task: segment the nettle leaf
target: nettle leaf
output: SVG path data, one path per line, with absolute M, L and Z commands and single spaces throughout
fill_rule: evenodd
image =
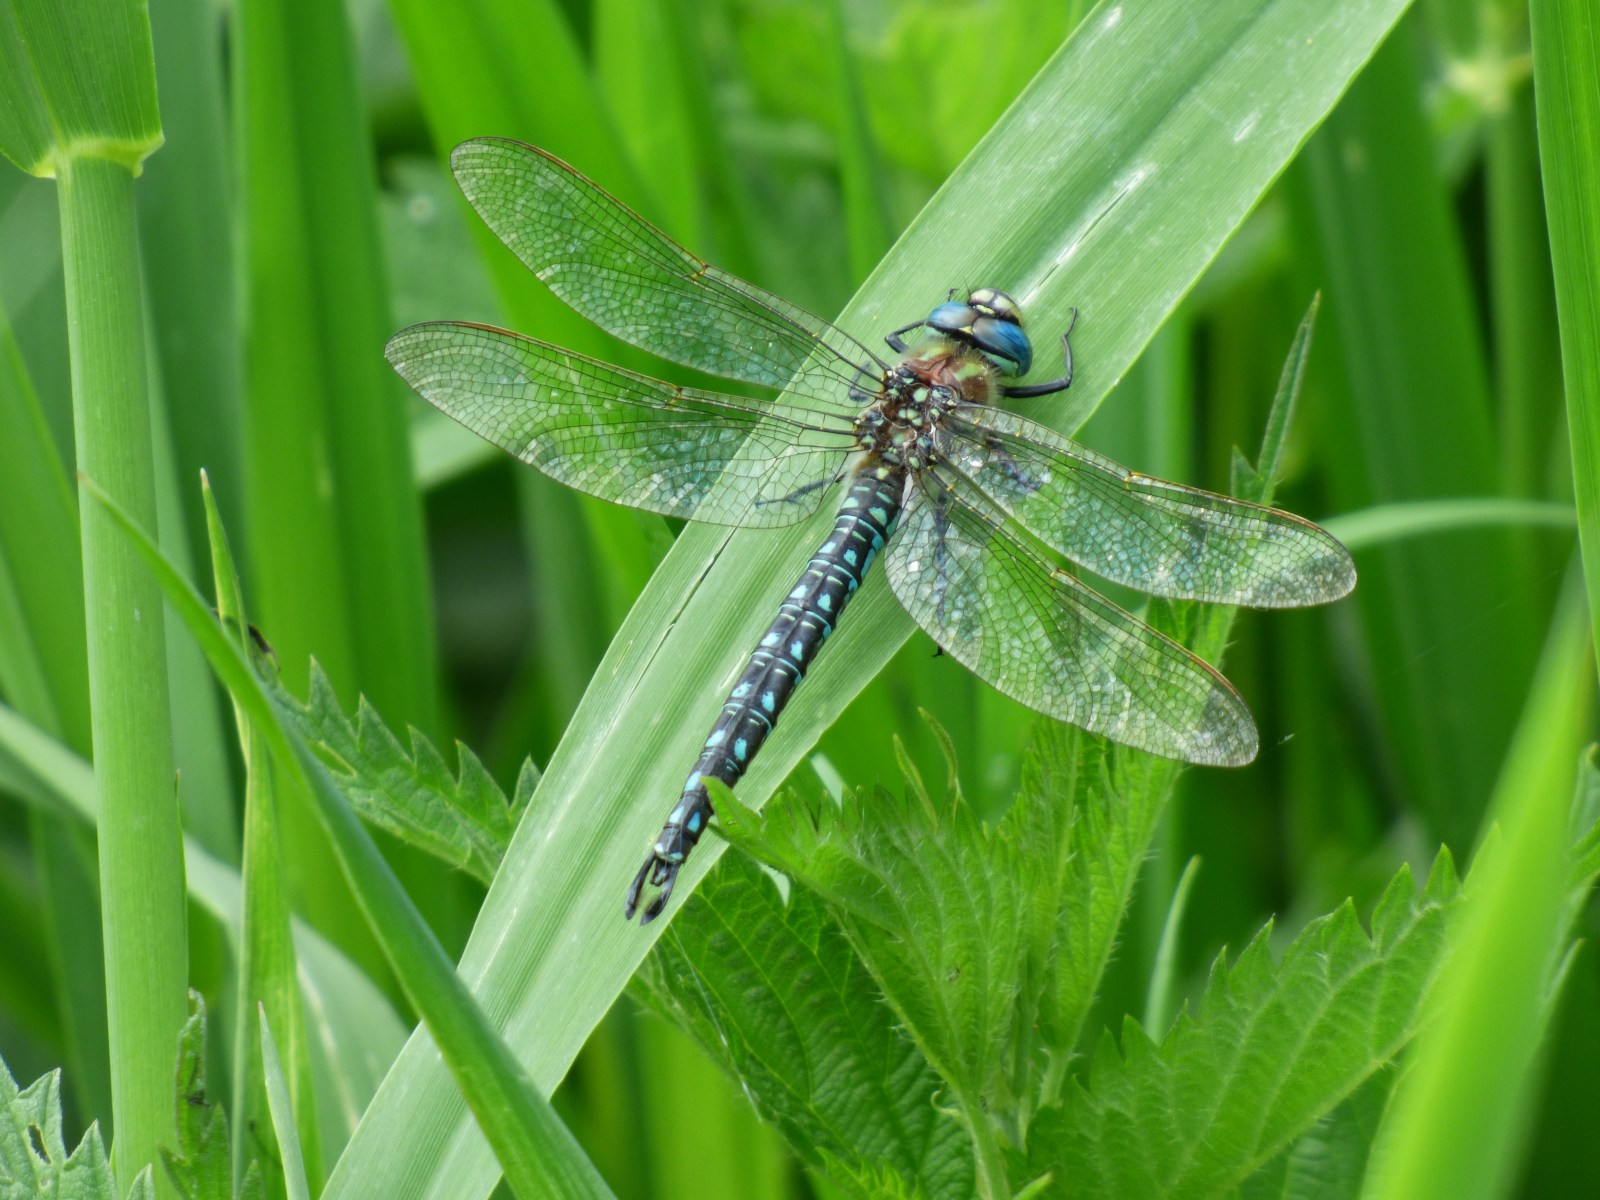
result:
M 1308 925 L 1276 966 L 1269 951 L 1270 922 L 1229 968 L 1219 955 L 1196 1020 L 1183 1014 L 1162 1047 L 1156 1047 L 1132 1018 L 1125 1020 L 1121 1053 L 1107 1032 L 1094 1055 L 1088 1088 L 1071 1082 L 1063 1107 L 1040 1114 L 1029 1153 L 1038 1170 L 1056 1169 L 1053 1194 L 1124 1199 L 1221 1197 L 1291 1144 L 1395 1055 L 1416 1028 L 1419 1003 L 1441 959 L 1462 895 L 1448 850 L 1442 850 L 1420 897 L 1406 867 L 1391 881 L 1373 915 L 1371 937 L 1362 928 L 1350 902 Z
M 1073 1053 L 1111 954 L 1159 817 L 1182 770 L 1182 765 L 1124 749 L 1064 727 L 1041 724 L 1034 740 L 1042 753 L 1049 753 L 1058 764 L 1074 755 L 1072 848 L 1060 894 L 1055 954 L 1042 1003 L 1040 1035 L 1058 1062 Z
M 62 1132 L 59 1069 L 41 1077 L 25 1089 L 20 1089 L 0 1058 L 0 1191 L 0 1200 L 35 1200 L 43 1195 L 61 1200 L 122 1200 L 97 1124 L 92 1124 L 70 1157 L 65 1148 Z M 128 1194 L 131 1200 L 153 1200 L 154 1190 L 148 1167 L 134 1180 Z
M 416 728 L 408 728 L 411 751 L 407 751 L 364 697 L 360 698 L 354 725 L 343 713 L 329 680 L 313 659 L 308 701 L 303 703 L 274 683 L 275 696 L 290 714 L 298 731 L 317 751 L 358 813 L 370 823 L 490 884 L 541 774 L 530 759 L 524 762 L 511 803 L 471 749 L 456 741 L 461 771 L 454 777 L 436 747 Z
M 974 1188 L 972 1150 L 965 1125 L 935 1105 L 941 1081 L 912 1040 L 900 1028 L 859 956 L 816 895 L 792 887 L 787 905 L 772 880 L 744 855 L 725 855 L 677 917 L 634 979 L 635 993 L 682 1029 L 736 1082 L 804 1159 L 861 1200 L 900 1193 L 936 1200 L 967 1200 Z
M 931 1064 L 949 1082 L 971 1120 L 984 1120 L 983 1102 L 1001 1066 L 1027 949 L 1027 916 L 1030 897 L 1029 861 L 1017 845 L 1014 826 L 986 829 L 955 790 L 945 804 L 936 805 L 914 775 L 902 799 L 880 785 L 871 797 L 855 794 L 837 808 L 829 802 L 816 809 L 792 793 L 759 815 L 742 808 L 729 792 L 720 797 L 721 829 L 730 840 L 821 896 Z
M 228 1119 L 222 1106 L 208 1101 L 206 1066 L 206 1011 L 203 997 L 197 991 L 190 990 L 190 1015 L 179 1034 L 175 1105 L 178 1145 L 176 1152 L 161 1146 L 161 1159 L 172 1182 L 184 1200 L 232 1200 L 234 1193 Z
M 1373 1141 L 1400 1069 L 1392 1063 L 1370 1076 L 1355 1092 L 1318 1121 L 1287 1150 L 1248 1178 L 1239 1188 L 1239 1200 L 1359 1200 Z

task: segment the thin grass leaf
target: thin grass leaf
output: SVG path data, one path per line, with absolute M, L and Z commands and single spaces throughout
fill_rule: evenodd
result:
M 1506 497 L 1463 497 L 1454 499 L 1405 501 L 1379 505 L 1323 519 L 1321 525 L 1353 552 L 1414 538 L 1461 530 L 1500 525 L 1571 529 L 1577 527 L 1577 513 L 1570 505 Z
M 323 1118 L 323 1141 L 331 1154 L 343 1147 L 408 1033 L 387 999 L 347 957 L 297 916 L 291 922 L 305 1008 L 313 1034 L 310 1043 L 318 1089 L 318 1108 Z M 99 801 L 92 767 L 85 760 L 0 704 L 0 784 L 38 808 L 90 826 L 98 819 Z M 227 929 L 235 949 L 241 944 L 243 913 L 242 881 L 236 868 L 209 855 L 196 841 L 186 838 L 184 874 L 190 896 Z
M 1323 289 L 1323 356 L 1330 406 L 1321 443 L 1335 504 L 1348 511 L 1373 504 L 1494 494 L 1499 485 L 1485 349 L 1479 329 L 1464 246 L 1432 161 L 1433 139 L 1419 105 L 1420 90 L 1409 22 L 1389 39 L 1303 154 L 1288 189 L 1299 234 L 1305 285 Z M 1514 561 L 1509 531 L 1492 529 L 1410 542 L 1365 556 L 1356 601 L 1372 663 L 1386 754 L 1392 755 L 1408 800 L 1422 816 L 1431 835 L 1462 851 L 1470 844 L 1537 654 L 1540 625 L 1531 582 Z
M 7 634 L 0 638 L 0 691 L 26 718 L 86 757 L 93 750 L 80 535 L 74 497 L 28 370 L 4 312 L 0 310 L 0 570 L 15 602 Z M 81 1116 L 99 1118 L 111 1130 L 112 1107 L 103 946 L 92 845 L 86 855 L 81 835 L 51 815 L 39 814 L 31 822 L 34 857 L 53 940 L 52 980 L 68 1047 L 69 1076 Z
M 1190 891 L 1201 864 L 1200 856 L 1193 856 L 1188 862 L 1174 889 L 1158 947 L 1147 995 L 1142 1024 L 1152 1037 L 1164 1038 L 1177 1008 L 1177 954 L 1183 919 Z
M 51 146 L 43 159 L 32 134 L 24 147 L 13 140 L 20 111 L 8 111 L 0 128 L 0 148 L 27 170 L 58 178 L 77 461 L 149 524 L 156 516 L 133 180 L 142 160 L 161 143 L 149 25 L 143 6 L 107 0 L 11 0 L 4 20 L 11 49 L 26 48 L 26 66 L 9 52 L 7 68 L 31 70 L 38 100 L 30 115 L 48 114 Z M 110 1047 L 117 1068 L 111 1078 L 116 1137 L 113 1148 L 121 1177 L 130 1180 L 156 1157 L 156 1145 L 171 1129 L 168 1050 L 184 1020 L 187 959 L 181 840 L 173 794 L 170 715 L 160 594 L 100 513 L 82 521 L 82 554 L 94 749 L 99 766 L 103 806 L 99 847 Z M 6 85 L 15 91 L 31 86 L 15 78 Z
M 270 1067 L 262 1058 L 266 1024 L 263 1013 L 271 1014 L 286 1037 L 293 1116 L 299 1124 L 293 1156 L 302 1175 L 322 1183 L 322 1160 L 306 1021 L 302 1007 L 285 868 L 281 854 L 277 775 L 264 737 L 237 703 L 235 717 L 246 773 L 242 871 L 244 894 L 237 961 L 233 1105 L 242 1126 L 233 1146 L 232 1175 L 244 1176 L 253 1142 L 263 1146 L 274 1193 L 289 1162 L 288 1152 L 275 1145 L 276 1113 L 270 1111 Z M 202 471 L 201 482 L 219 620 L 238 649 L 253 645 L 233 555 L 207 476 Z
M 851 47 L 842 0 L 826 0 L 822 7 L 825 27 L 822 43 L 829 78 L 827 90 L 836 101 L 833 128 L 837 148 L 848 245 L 851 283 L 858 287 L 876 266 L 894 239 L 882 192 L 874 140 Z
M 63 3 L 10 0 L 0 21 L 0 125 L 0 151 L 31 175 L 54 176 L 70 158 L 84 156 L 115 163 L 136 175 L 143 160 L 162 144 L 150 26 L 143 6 L 108 0 L 69 0 Z
M 141 244 L 150 313 L 171 428 L 182 524 L 170 534 L 185 538 L 191 561 L 202 553 L 207 541 L 203 508 L 191 485 L 201 468 L 232 485 L 241 478 L 238 330 L 235 317 L 235 250 L 229 198 L 223 63 L 219 42 L 221 11 L 205 0 L 161 0 L 149 9 L 164 137 L 163 152 L 147 162 L 138 190 Z M 243 529 L 242 488 L 233 486 L 223 499 L 230 526 Z
M 1492 1197 L 1502 1195 L 1511 1181 L 1525 1127 L 1527 1080 L 1547 1013 L 1549 989 L 1567 943 L 1571 917 L 1588 889 L 1572 893 L 1567 872 L 1555 867 L 1567 857 L 1574 769 L 1588 726 L 1594 678 L 1584 600 L 1574 575 L 1559 606 L 1537 675 L 1498 782 L 1489 820 L 1499 827 L 1501 844 L 1474 872 L 1472 905 L 1431 1003 L 1433 1016 L 1379 1138 L 1365 1192 L 1376 1200 Z
M 264 1069 L 264 1078 L 274 1131 L 280 1153 L 288 1200 L 312 1200 L 297 1130 L 297 1121 L 264 1007 L 259 1012 L 260 1047 Z
M 1555 283 L 1573 474 L 1593 635 L 1600 643 L 1600 234 L 1600 101 L 1600 27 L 1585 0 L 1533 0 L 1529 3 L 1541 167 Z
M 354 890 L 409 999 L 423 1015 L 514 1188 L 529 1195 L 546 1194 L 564 1197 L 608 1197 L 609 1190 L 479 1009 L 447 956 L 313 751 L 283 720 L 241 650 L 212 618 L 203 601 L 132 518 L 92 482 L 84 481 L 85 488 L 106 510 L 149 569 L 235 699 L 268 740 L 276 760 L 314 800 Z
M 1208 8 L 1203 20 L 1179 23 L 1160 5 L 1107 6 L 1091 15 L 901 239 L 842 318 L 845 327 L 869 342 L 921 312 L 960 279 L 985 278 L 1010 287 L 1042 331 L 1064 327 L 1068 306 L 1080 306 L 1084 371 L 1070 406 L 1041 410 L 1058 428 L 1070 430 L 1093 408 L 1283 166 L 1399 14 L 1400 3 L 1378 0 L 1332 10 L 1309 0 L 1244 0 Z M 656 936 L 628 929 L 620 920 L 620 889 L 633 875 L 727 691 L 724 683 L 758 637 L 823 530 L 734 535 L 693 524 L 681 534 L 620 631 L 553 759 L 480 915 L 460 966 L 543 1088 L 552 1089 Z M 361 1193 L 414 1198 L 437 1186 L 471 1198 L 488 1195 L 497 1171 L 427 1039 L 419 1037 L 408 1049 L 329 1184 L 329 1200 Z M 752 805 L 770 793 L 910 633 L 910 623 L 880 580 L 870 580 L 740 791 Z M 704 845 L 679 882 L 684 895 L 715 858 L 715 847 Z M 469 70 L 443 82 L 459 94 L 479 77 Z M 414 57 L 436 51 L 407 35 Z M 1109 118 L 1103 98 L 1120 97 Z

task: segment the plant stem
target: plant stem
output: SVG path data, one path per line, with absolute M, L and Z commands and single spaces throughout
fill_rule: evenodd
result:
M 1600 631 L 1600 183 L 1600 22 L 1589 0 L 1532 0 L 1530 7 L 1540 155 L 1556 292 L 1576 503 L 1592 630 Z
M 996 1139 L 993 1125 L 980 1098 L 962 1095 L 961 1103 L 972 1138 L 976 1170 L 977 1194 L 985 1200 L 1010 1200 L 1011 1195 L 1003 1154 Z
M 176 1145 L 172 1095 L 177 1036 L 187 1016 L 187 963 L 181 835 L 175 798 L 161 593 L 102 507 L 88 504 L 81 520 L 94 752 L 101 799 L 99 841 L 114 1118 L 117 1132 L 113 1155 L 117 1176 L 129 1180 L 156 1157 L 157 1142 Z M 80 470 L 152 526 L 156 517 L 132 172 L 109 160 L 73 157 L 59 166 L 59 191 L 78 462 Z

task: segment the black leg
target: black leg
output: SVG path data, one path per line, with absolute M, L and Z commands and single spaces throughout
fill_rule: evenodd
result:
M 1070 334 L 1075 325 L 1078 313 L 1076 308 L 1072 308 L 1068 330 L 1061 336 L 1064 358 L 1065 372 L 1062 377 L 1042 384 L 1026 386 L 1003 388 L 1003 394 L 1010 398 L 1027 398 L 1051 394 L 1069 389 L 1073 378 L 1073 357 L 1070 342 Z
M 902 335 L 925 324 L 925 321 L 917 321 L 894 331 L 885 337 L 885 341 L 894 352 L 904 354 L 909 352 L 909 348 L 902 339 Z

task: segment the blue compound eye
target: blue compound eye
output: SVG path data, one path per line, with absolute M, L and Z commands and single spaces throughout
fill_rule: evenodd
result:
M 938 306 L 929 316 L 926 323 L 930 328 L 944 332 L 955 333 L 968 331 L 979 315 L 966 304 L 948 302 Z
M 1016 324 L 996 318 L 980 317 L 972 324 L 972 337 L 978 348 L 993 357 L 1004 374 L 1021 376 L 1027 374 L 1031 367 L 1032 351 L 1030 342 L 1025 332 Z

